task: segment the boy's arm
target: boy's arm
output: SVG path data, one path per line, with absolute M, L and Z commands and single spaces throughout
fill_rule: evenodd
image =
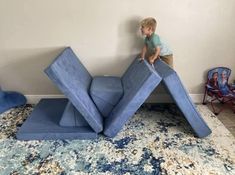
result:
M 159 58 L 160 54 L 160 48 L 158 45 L 155 49 L 155 54 L 153 54 L 153 55 L 149 57 L 149 63 L 152 64 L 156 61 L 155 60 Z
M 144 60 L 146 52 L 147 52 L 147 48 L 146 44 L 145 44 L 141 52 L 141 55 L 140 56 L 142 60 Z

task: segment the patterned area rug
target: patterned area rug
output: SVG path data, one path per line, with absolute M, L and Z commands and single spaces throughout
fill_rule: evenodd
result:
M 212 130 L 212 134 L 206 138 L 202 139 L 196 138 L 192 133 L 191 129 L 176 107 L 175 105 L 158 105 L 150 107 L 142 106 L 135 115 L 115 138 L 111 139 L 101 135 L 98 140 L 80 140 L 32 141 L 20 141 L 16 140 L 15 135 L 17 130 L 33 109 L 31 105 L 10 110 L 0 116 L 0 174 L 6 175 L 11 174 L 78 174 L 92 174 L 96 175 L 103 174 L 115 174 L 119 175 L 128 174 L 148 175 L 163 174 L 222 174 L 235 175 L 235 139 L 232 135 L 218 119 L 210 112 L 206 106 L 199 105 L 197 107 L 204 119 Z

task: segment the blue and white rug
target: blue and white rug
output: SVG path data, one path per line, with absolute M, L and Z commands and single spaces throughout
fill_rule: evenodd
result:
M 212 134 L 206 138 L 202 139 L 194 137 L 190 128 L 185 119 L 181 115 L 174 105 L 159 105 L 149 109 L 142 107 L 115 138 L 111 139 L 103 136 L 96 140 L 74 140 L 70 141 L 66 140 L 48 141 L 19 141 L 15 139 L 15 135 L 18 128 L 31 112 L 33 107 L 29 105 L 24 107 L 10 110 L 0 116 L 0 174 L 6 175 L 10 174 L 14 175 L 23 174 L 31 175 L 42 174 L 82 174 L 106 175 L 111 174 L 123 175 L 134 174 L 142 175 L 169 174 L 206 174 L 215 175 L 220 174 L 235 175 L 235 139 L 232 135 L 218 119 L 210 112 L 206 106 L 199 105 L 197 107 L 204 119 L 212 130 Z

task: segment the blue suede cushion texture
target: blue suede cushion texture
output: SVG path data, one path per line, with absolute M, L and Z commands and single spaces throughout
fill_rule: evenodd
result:
M 45 99 L 41 100 L 32 113 L 22 126 L 17 134 L 17 138 L 26 140 L 37 139 L 90 139 L 97 138 L 97 134 L 103 130 L 104 135 L 111 137 L 115 137 L 128 120 L 138 109 L 145 101 L 150 94 L 162 80 L 165 86 L 195 132 L 200 137 L 204 137 L 210 134 L 211 131 L 199 114 L 196 109 L 186 90 L 183 86 L 176 72 L 163 62 L 161 60 L 157 60 L 153 67 L 145 60 L 140 62 L 138 59 L 135 59 L 121 78 L 115 77 L 96 77 L 93 79 L 89 73 L 69 47 L 63 51 L 45 71 L 49 77 L 70 100 L 56 99 Z
M 94 130 L 97 134 L 103 130 L 103 119 L 89 95 L 89 90 L 92 79 L 91 75 L 89 73 L 74 53 L 70 47 L 68 47 L 63 51 L 45 71 L 48 76 L 57 86 L 72 103 L 84 118 Z
M 20 106 L 25 105 L 27 101 L 24 95 L 20 93 L 17 92 L 3 91 L 0 88 L 0 114 L 10 109 L 11 108 Z
M 60 126 L 70 127 L 74 127 L 89 126 L 89 125 L 84 118 L 79 112 L 73 105 L 71 102 L 68 102 L 63 113 L 59 124 L 60 124 Z
M 99 136 L 98 135 L 90 126 L 72 127 L 61 127 L 59 124 L 60 120 L 65 108 L 68 103 L 68 99 L 42 99 L 37 105 L 34 109 L 30 116 L 27 119 L 20 128 L 16 135 L 17 139 L 22 140 L 47 140 L 66 139 L 70 140 L 77 139 L 95 139 Z
M 107 117 L 116 104 L 118 103 L 123 94 L 123 89 L 121 80 L 119 77 L 109 76 L 96 76 L 95 78 L 94 76 L 90 89 L 90 94 L 94 102 L 101 113 L 102 113 L 103 117 Z
M 204 137 L 210 134 L 211 132 L 210 128 L 207 125 L 200 115 L 190 97 L 187 92 L 187 91 L 180 80 L 180 79 L 176 72 L 165 63 L 163 61 L 159 60 L 157 61 L 156 61 L 154 65 L 158 73 L 162 78 L 165 86 L 172 98 L 175 102 L 187 120 L 198 137 Z
M 117 134 L 122 128 L 131 116 L 132 117 L 137 110 L 145 101 L 150 94 L 156 87 L 161 81 L 161 77 L 157 73 L 153 67 L 148 64 L 145 60 L 141 62 L 137 59 L 135 59 L 125 72 L 121 79 L 124 91 L 123 97 L 121 98 L 119 103 L 115 106 L 111 113 L 109 117 L 105 118 L 104 127 L 104 134 L 109 137 L 113 137 L 117 135 Z

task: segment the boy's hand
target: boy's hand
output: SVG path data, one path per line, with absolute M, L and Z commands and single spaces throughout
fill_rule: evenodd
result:
M 148 60 L 150 64 L 153 64 L 155 60 L 154 56 L 150 56 Z
M 139 63 L 140 62 L 144 61 L 144 58 L 138 58 Z
M 159 58 L 161 58 L 159 56 L 155 57 L 157 56 L 153 55 L 149 57 L 148 60 L 150 64 L 152 64 Z

